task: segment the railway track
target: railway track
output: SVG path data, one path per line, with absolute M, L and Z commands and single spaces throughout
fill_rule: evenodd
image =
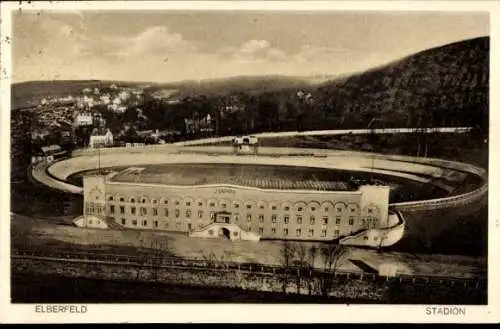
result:
M 112 265 L 127 267 L 135 267 L 171 269 L 178 268 L 189 270 L 235 271 L 251 273 L 259 273 L 265 275 L 294 275 L 305 270 L 297 267 L 285 267 L 274 265 L 266 265 L 253 263 L 212 261 L 212 260 L 180 258 L 154 255 L 155 254 L 137 255 L 113 254 L 68 251 L 11 250 L 11 259 L 27 259 L 58 262 Z M 332 275 L 342 280 L 357 280 L 367 282 L 398 282 L 402 284 L 417 284 L 459 286 L 478 288 L 484 285 L 486 280 L 481 278 L 465 278 L 431 275 L 400 275 L 393 277 L 379 275 L 375 273 L 336 271 L 332 273 L 326 273 L 318 269 L 307 269 L 309 276 Z

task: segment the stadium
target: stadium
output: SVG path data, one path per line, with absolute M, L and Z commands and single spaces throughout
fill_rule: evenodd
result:
M 76 151 L 71 158 L 49 164 L 33 165 L 32 177 L 48 186 L 69 192 L 83 195 L 83 215 L 75 219 L 74 224 L 80 227 L 122 229 L 136 229 L 183 232 L 191 237 L 217 238 L 236 240 L 287 239 L 305 241 L 337 241 L 342 244 L 377 248 L 391 246 L 404 237 L 406 224 L 404 213 L 439 208 L 444 209 L 475 202 L 483 197 L 487 190 L 486 172 L 482 169 L 468 164 L 435 159 L 333 150 L 281 148 L 273 147 L 237 152 L 233 146 L 211 146 L 163 145 L 140 148 L 116 148 Z M 475 181 L 466 192 L 459 188 L 465 182 Z

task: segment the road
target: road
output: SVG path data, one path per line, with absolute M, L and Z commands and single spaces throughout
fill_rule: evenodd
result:
M 253 134 L 251 135 L 261 139 L 283 137 L 312 136 L 324 136 L 347 135 L 357 135 L 380 134 L 397 134 L 420 133 L 426 134 L 437 133 L 467 133 L 471 131 L 472 127 L 437 127 L 435 128 L 392 128 L 370 129 L 357 129 L 335 130 L 302 131 L 272 132 Z M 215 143 L 228 142 L 232 141 L 233 136 L 223 136 L 225 137 L 208 138 L 189 141 L 185 141 L 174 143 L 174 145 L 185 146 L 205 145 Z

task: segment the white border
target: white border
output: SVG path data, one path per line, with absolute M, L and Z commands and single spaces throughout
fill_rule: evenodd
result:
M 156 10 L 160 9 L 181 10 L 220 10 L 315 11 L 320 10 L 389 11 L 490 11 L 491 51 L 490 90 L 498 91 L 500 75 L 499 65 L 500 51 L 496 41 L 500 38 L 500 3 L 496 1 L 330 1 L 293 1 L 288 2 L 268 1 L 196 1 L 176 1 L 162 2 L 158 1 L 60 2 L 15 2 L 1 3 L 1 74 L 0 149 L 1 153 L 0 170 L 0 209 L 1 213 L 0 228 L 0 323 L 46 323 L 145 322 L 234 322 L 305 323 L 328 322 L 368 322 L 391 323 L 397 322 L 416 323 L 420 322 L 447 323 L 499 322 L 499 316 L 499 244 L 500 222 L 498 218 L 498 188 L 500 181 L 498 171 L 492 168 L 499 168 L 497 148 L 500 143 L 500 134 L 495 133 L 499 128 L 500 93 L 490 92 L 490 138 L 489 229 L 489 281 L 489 304 L 485 306 L 466 306 L 466 316 L 426 316 L 424 306 L 384 305 L 291 305 L 233 304 L 88 304 L 88 311 L 85 315 L 65 314 L 47 314 L 35 313 L 33 305 L 10 304 L 10 216 L 8 211 L 10 203 L 10 78 L 12 72 L 10 46 L 4 42 L 6 36 L 11 36 L 11 19 L 10 14 L 12 10 L 31 10 L 35 9 L 55 11 L 74 10 Z

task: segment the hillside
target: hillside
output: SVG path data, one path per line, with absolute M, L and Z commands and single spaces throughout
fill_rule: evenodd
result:
M 423 51 L 383 66 L 350 76 L 339 76 L 333 80 L 323 82 L 329 76 L 317 77 L 261 76 L 239 76 L 221 79 L 164 83 L 90 81 L 65 81 L 29 82 L 13 86 L 13 108 L 34 99 L 44 97 L 48 94 L 56 96 L 78 93 L 85 87 L 106 87 L 113 83 L 117 85 L 143 88 L 147 97 L 141 107 L 144 119 L 140 129 L 173 129 L 183 133 L 182 138 L 198 138 L 201 131 L 186 128 L 185 119 L 198 120 L 211 114 L 214 135 L 243 134 L 268 131 L 367 128 L 372 122 L 387 127 L 402 127 L 471 126 L 480 127 L 483 133 L 488 132 L 489 54 L 489 36 L 455 43 Z M 137 122 L 138 118 L 134 108 L 129 110 L 124 118 L 116 114 L 104 113 L 106 117 L 116 117 L 116 122 Z M 117 131 L 123 127 L 115 127 Z
M 489 67 L 489 36 L 455 43 L 424 51 L 375 69 L 343 79 L 322 84 L 315 94 L 319 108 L 324 109 L 318 116 L 324 115 L 326 122 L 366 127 L 372 118 L 377 118 L 391 126 L 416 126 L 479 125 L 487 130 L 488 114 Z
M 306 87 L 313 83 L 306 77 L 294 77 L 278 75 L 270 75 L 266 76 L 238 76 L 225 78 L 197 80 L 191 80 L 178 82 L 153 84 L 145 90 L 152 92 L 164 89 L 173 89 L 178 90 L 178 98 L 191 97 L 195 97 L 199 95 L 226 95 L 243 92 L 252 93 L 260 93 L 266 91 L 272 91 L 290 88 L 297 88 Z
M 12 84 L 11 89 L 11 108 L 14 109 L 33 106 L 39 103 L 42 99 L 50 96 L 55 97 L 80 94 L 84 88 L 99 88 L 108 87 L 112 84 L 123 86 L 133 87 L 138 85 L 141 83 L 135 82 L 104 81 L 96 80 L 52 80 L 50 81 L 31 81 Z

